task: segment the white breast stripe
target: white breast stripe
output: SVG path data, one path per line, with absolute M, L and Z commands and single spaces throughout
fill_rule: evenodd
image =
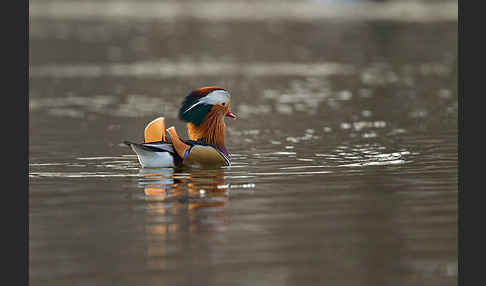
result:
M 228 157 L 222 152 L 218 150 L 217 150 L 222 156 L 225 160 L 226 161 L 228 166 L 231 166 L 231 163 Z

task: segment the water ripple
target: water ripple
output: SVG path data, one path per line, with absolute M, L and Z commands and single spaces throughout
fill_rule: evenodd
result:
M 406 150 L 388 153 L 383 152 L 386 148 L 378 144 L 357 144 L 355 145 L 340 145 L 327 153 L 316 153 L 312 156 L 307 155 L 303 158 L 300 151 L 279 151 L 242 154 L 238 153 L 233 156 L 233 162 L 234 166 L 217 169 L 229 171 L 233 169 L 238 171 L 228 173 L 225 178 L 232 179 L 244 179 L 257 178 L 245 183 L 258 183 L 258 177 L 267 176 L 306 175 L 326 174 L 338 172 L 335 168 L 342 167 L 353 167 L 360 168 L 370 166 L 381 166 L 405 164 L 412 162 L 416 154 Z M 195 173 L 192 169 L 185 173 L 178 171 L 174 173 L 173 169 L 156 170 L 139 168 L 138 161 L 134 155 L 124 155 L 120 156 L 104 156 L 80 157 L 76 159 L 85 163 L 84 164 L 55 162 L 29 164 L 30 169 L 29 178 L 84 178 L 107 177 L 144 177 L 144 181 L 159 180 L 167 174 L 178 180 L 191 178 Z M 92 172 L 83 170 L 93 168 L 100 169 L 100 171 Z M 309 165 L 300 165 L 299 162 L 314 163 Z M 106 172 L 105 169 L 117 170 L 117 172 Z M 303 170 L 296 172 L 291 172 L 287 170 Z M 139 170 L 139 174 L 133 174 L 135 170 Z M 72 172 L 66 171 L 70 168 L 74 168 Z M 196 169 L 198 173 L 205 171 Z M 320 168 L 325 170 L 313 171 Z M 277 172 L 268 170 L 282 170 Z M 260 171 L 263 167 L 265 171 Z

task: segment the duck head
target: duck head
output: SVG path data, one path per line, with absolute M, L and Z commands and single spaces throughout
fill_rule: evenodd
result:
M 187 129 L 189 138 L 196 141 L 198 140 L 208 144 L 224 147 L 225 143 L 225 127 L 224 118 L 229 117 L 234 119 L 237 117 L 229 110 L 230 102 L 230 96 L 229 92 L 222 88 L 217 86 L 210 86 L 197 89 L 193 91 L 184 98 L 178 116 L 180 120 L 187 122 Z

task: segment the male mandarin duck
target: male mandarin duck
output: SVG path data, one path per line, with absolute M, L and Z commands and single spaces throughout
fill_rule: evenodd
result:
M 164 118 L 160 117 L 150 122 L 144 130 L 144 143 L 140 144 L 126 141 L 124 143 L 131 147 L 136 154 L 142 167 L 155 168 L 184 166 L 231 166 L 230 156 L 225 146 L 225 128 L 224 117 L 237 118 L 229 109 L 230 101 L 230 95 L 226 89 L 216 86 L 198 88 L 185 97 L 177 117 L 187 123 L 188 140 L 181 139 L 173 126 L 165 130 Z M 165 135 L 166 130 L 169 136 L 169 138 Z

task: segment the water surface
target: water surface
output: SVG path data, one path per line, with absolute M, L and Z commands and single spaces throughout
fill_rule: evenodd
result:
M 212 0 L 200 13 L 194 13 L 202 2 L 184 0 L 182 9 L 176 2 L 155 3 L 146 1 L 132 9 L 135 2 L 107 1 L 91 4 L 92 13 L 72 2 L 38 1 L 31 7 L 30 29 L 29 232 L 29 269 L 31 285 L 457 285 L 457 111 L 456 74 L 457 21 L 452 4 L 409 4 L 402 2 L 369 3 L 359 7 L 349 1 L 343 6 L 336 1 L 312 1 L 277 7 L 272 13 L 262 16 L 250 1 L 239 1 L 240 13 L 224 14 L 232 7 Z M 190 90 L 205 85 L 221 85 L 232 92 L 232 109 L 240 119 L 227 121 L 227 146 L 232 155 L 232 167 L 217 169 L 141 169 L 132 151 L 120 142 L 124 140 L 142 141 L 145 124 L 161 115 L 184 136 L 184 124 L 176 119 L 179 103 Z M 275 3 L 267 0 L 258 6 L 268 11 Z M 403 17 L 383 16 L 389 10 Z

